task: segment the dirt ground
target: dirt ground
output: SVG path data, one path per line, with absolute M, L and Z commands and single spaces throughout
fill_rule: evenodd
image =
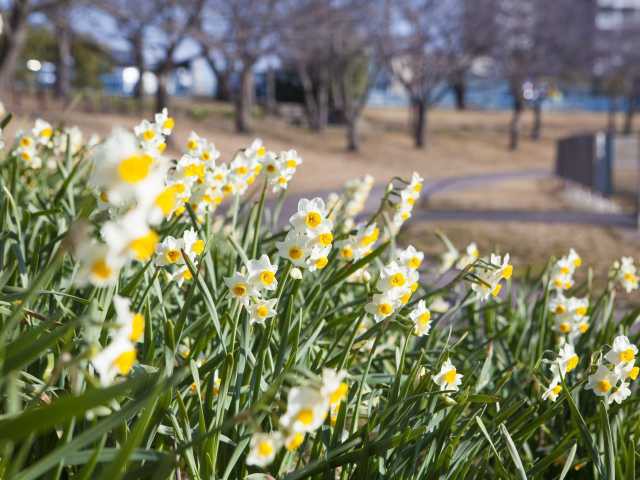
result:
M 325 190 L 339 190 L 346 180 L 369 173 L 381 183 L 397 175 L 408 177 L 415 169 L 429 181 L 447 177 L 553 168 L 556 139 L 572 133 L 599 130 L 607 123 L 604 114 L 545 112 L 542 137 L 537 143 L 528 138 L 532 118 L 526 115 L 523 122 L 521 147 L 514 153 L 507 149 L 509 113 L 476 111 L 462 112 L 438 110 L 429 113 L 428 148 L 416 151 L 407 132 L 408 112 L 400 108 L 370 108 L 365 111 L 361 127 L 361 152 L 346 153 L 344 129 L 332 126 L 319 135 L 279 118 L 254 118 L 254 131 L 250 136 L 234 133 L 231 106 L 210 102 L 189 103 L 175 98 L 175 113 L 177 124 L 171 149 L 176 156 L 192 130 L 214 142 L 225 158 L 229 158 L 237 148 L 247 145 L 254 137 L 261 137 L 270 150 L 295 148 L 305 160 L 289 189 L 298 193 Z M 511 252 L 518 263 L 542 264 L 551 255 L 562 255 L 570 246 L 578 249 L 588 263 L 595 265 L 597 272 L 605 272 L 611 261 L 623 254 L 640 257 L 638 237 L 635 232 L 588 226 L 485 222 L 462 222 L 451 221 L 410 226 L 405 237 L 431 253 L 442 252 L 443 248 L 432 233 L 436 229 L 442 230 L 460 249 L 473 240 L 478 243 L 482 252 L 496 250 Z M 438 193 L 431 198 L 427 207 L 454 209 L 499 209 L 548 210 L 569 208 L 561 195 L 562 183 L 553 179 L 535 180 L 508 180 L 460 191 Z M 54 104 L 43 105 L 28 99 L 23 101 L 11 126 L 5 134 L 7 141 L 17 128 L 29 127 L 35 117 L 40 116 L 53 122 L 79 126 L 84 132 L 106 135 L 116 126 L 132 127 L 141 120 L 139 115 L 85 113 L 77 110 L 63 111 Z

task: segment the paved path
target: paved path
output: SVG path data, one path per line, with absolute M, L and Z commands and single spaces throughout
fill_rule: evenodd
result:
M 634 215 L 621 213 L 604 213 L 573 211 L 533 211 L 504 209 L 498 210 L 476 209 L 472 210 L 450 209 L 432 209 L 423 207 L 415 210 L 412 219 L 420 221 L 477 221 L 579 224 L 614 227 L 632 229 L 636 229 L 636 219 Z M 499 182 L 522 179 L 535 180 L 555 177 L 552 172 L 542 169 L 534 169 L 509 172 L 472 175 L 445 178 L 425 183 L 422 196 L 422 202 L 427 203 L 430 197 L 439 193 L 462 190 Z M 330 191 L 325 190 L 298 194 L 294 194 L 287 197 L 284 203 L 280 217 L 280 225 L 286 224 L 287 220 L 297 209 L 297 204 L 300 198 L 312 198 L 318 196 L 326 198 Z M 383 196 L 386 184 L 376 184 L 373 188 L 361 216 L 366 217 L 376 211 Z

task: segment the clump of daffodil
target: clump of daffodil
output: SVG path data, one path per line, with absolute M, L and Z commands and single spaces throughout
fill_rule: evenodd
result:
M 417 290 L 419 276 L 418 269 L 422 261 L 423 256 L 422 252 L 418 252 L 412 245 L 407 248 L 397 252 L 391 262 L 383 267 L 375 287 L 375 293 L 365 309 L 376 321 L 380 321 L 390 316 L 399 308 L 408 303 L 413 293 Z
M 329 257 L 333 244 L 333 223 L 328 217 L 326 205 L 321 198 L 316 197 L 312 199 L 301 199 L 298 204 L 298 211 L 289 219 L 290 227 L 284 240 L 276 244 L 280 256 L 287 259 L 295 266 L 299 268 L 305 268 L 310 271 L 321 270 L 327 266 Z
M 249 465 L 265 466 L 272 462 L 279 448 L 283 446 L 289 451 L 293 451 L 299 448 L 304 441 L 306 435 L 313 432 L 322 426 L 331 411 L 336 411 L 340 405 L 347 397 L 349 391 L 348 384 L 344 381 L 346 377 L 346 372 L 325 368 L 322 372 L 321 382 L 319 386 L 311 385 L 291 388 L 288 394 L 286 411 L 279 421 L 279 430 L 267 434 L 261 433 L 255 433 L 252 438 L 250 455 L 246 458 Z
M 553 364 L 551 365 L 552 379 L 549 385 L 542 396 L 543 400 L 549 400 L 555 402 L 562 390 L 561 381 L 570 373 L 575 370 L 579 363 L 580 358 L 576 353 L 573 345 L 569 343 L 565 343 L 560 349 L 559 353 Z
M 287 189 L 288 185 L 296 171 L 299 165 L 303 163 L 302 159 L 295 150 L 283 151 L 278 154 L 268 151 L 263 160 L 263 170 L 268 180 L 269 185 L 273 193 L 278 193 Z
M 636 380 L 640 371 L 639 367 L 635 366 L 635 360 L 639 349 L 629 341 L 628 337 L 621 335 L 615 338 L 611 348 L 598 363 L 596 371 L 588 377 L 588 383 L 586 388 L 592 390 L 595 395 L 601 397 L 609 404 L 614 402 L 620 404 L 629 397 L 631 393 L 630 386 L 630 381 Z
M 500 294 L 502 287 L 501 281 L 511 279 L 513 268 L 509 261 L 509 253 L 502 257 L 498 255 L 492 254 L 489 259 L 476 262 L 472 270 L 473 281 L 471 287 L 476 294 L 478 300 L 485 301 L 491 296 L 496 297 Z
M 574 249 L 570 249 L 569 253 L 565 256 L 556 261 L 551 270 L 549 282 L 552 288 L 558 292 L 570 289 L 574 284 L 573 276 L 577 268 L 582 265 L 582 260 L 581 258 Z
M 103 385 L 110 385 L 117 376 L 127 376 L 135 364 L 137 357 L 135 343 L 141 341 L 144 333 L 145 319 L 141 314 L 130 310 L 130 300 L 116 295 L 113 300 L 116 315 L 114 328 L 110 329 L 109 344 L 92 357 L 91 362 Z
M 423 186 L 424 179 L 416 172 L 414 172 L 408 185 L 399 192 L 399 200 L 395 202 L 393 207 L 394 211 L 392 220 L 392 224 L 395 230 L 399 230 L 403 223 L 411 217 L 412 211 L 420 196 Z
M 616 261 L 612 267 L 612 271 L 615 279 L 627 293 L 637 290 L 639 281 L 633 257 L 623 257 L 618 261 Z
M 167 236 L 156 246 L 155 253 L 155 264 L 162 267 L 168 267 L 169 277 L 177 281 L 180 287 L 184 281 L 192 280 L 192 274 L 185 262 L 182 252 L 185 253 L 195 268 L 198 264 L 198 259 L 203 253 L 205 248 L 205 244 L 204 240 L 200 239 L 197 234 L 193 229 L 188 229 L 183 232 L 182 237 L 177 239 L 171 236 Z
M 224 280 L 229 290 L 230 297 L 236 299 L 247 310 L 251 323 L 263 324 L 276 314 L 277 298 L 267 298 L 276 291 L 278 283 L 276 276 L 278 265 L 272 263 L 267 255 L 263 255 L 258 259 L 250 260 L 245 268 Z
M 589 317 L 587 314 L 589 306 L 589 299 L 585 297 L 581 298 L 574 297 L 566 298 L 560 290 L 549 301 L 549 310 L 554 316 L 554 329 L 566 340 L 573 343 L 576 337 L 589 331 Z

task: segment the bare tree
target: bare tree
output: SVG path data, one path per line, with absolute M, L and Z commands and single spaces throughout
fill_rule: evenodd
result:
M 2 11 L 3 29 L 0 44 L 0 88 L 6 88 L 10 87 L 14 78 L 16 70 L 18 58 L 26 39 L 28 26 L 28 20 L 31 15 L 35 13 L 47 13 L 53 9 L 63 7 L 68 3 L 68 0 L 11 0 L 5 3 L 5 7 Z
M 278 2 L 274 0 L 208 0 L 205 5 L 198 31 L 196 35 L 202 46 L 206 57 L 217 78 L 219 90 L 224 97 L 230 91 L 233 97 L 235 112 L 235 127 L 238 132 L 248 132 L 250 128 L 250 119 L 254 101 L 254 68 L 257 62 L 273 50 L 278 31 L 279 23 L 282 19 L 282 5 L 287 2 Z
M 412 116 L 412 133 L 416 148 L 423 148 L 426 143 L 427 111 L 448 92 L 448 81 L 454 75 L 461 75 L 466 69 L 470 62 L 465 55 L 461 37 L 463 18 L 459 2 L 455 0 L 404 0 L 395 2 L 392 18 L 394 23 L 389 34 L 388 49 L 389 64 L 394 75 L 404 88 L 409 98 Z
M 520 124 L 522 113 L 528 104 L 532 107 L 534 115 L 533 129 L 530 136 L 535 140 L 539 138 L 542 126 L 542 103 L 550 90 L 549 86 L 562 80 L 588 76 L 592 58 L 590 43 L 592 11 L 586 7 L 593 4 L 591 0 L 586 0 L 578 9 L 574 0 L 494 0 L 494 28 L 496 32 L 495 44 L 492 54 L 498 65 L 498 74 L 507 80 L 512 98 L 512 117 L 509 130 L 509 148 L 514 150 L 518 147 L 520 136 Z

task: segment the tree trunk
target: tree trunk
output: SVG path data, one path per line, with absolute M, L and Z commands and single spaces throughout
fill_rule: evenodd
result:
M 168 92 L 168 74 L 165 70 L 161 70 L 156 72 L 157 82 L 156 97 L 156 101 L 155 112 L 161 112 L 163 108 L 168 108 L 169 99 Z
M 414 115 L 413 116 L 413 130 L 415 148 L 421 149 L 425 147 L 426 133 L 426 114 L 427 112 L 425 99 L 415 99 L 413 102 Z
M 540 101 L 536 101 L 533 106 L 533 116 L 534 114 L 533 124 L 531 132 L 531 139 L 535 141 L 539 140 L 541 136 L 542 120 L 542 106 Z
M 617 123 L 616 119 L 617 109 L 617 104 L 616 99 L 612 97 L 609 101 L 609 106 L 607 120 L 607 131 L 612 134 L 615 134 L 617 130 Z
M 328 123 L 329 109 L 329 94 L 328 83 L 325 79 L 321 79 L 318 86 L 317 97 L 317 131 L 323 131 L 326 127 Z
M 214 98 L 219 101 L 225 102 L 229 102 L 232 96 L 231 91 L 229 74 L 223 74 L 219 72 L 216 75 L 217 82 L 216 87 Z
M 142 32 L 141 31 L 133 37 L 132 44 L 134 52 L 134 59 L 136 67 L 139 73 L 139 77 L 133 89 L 133 95 L 136 100 L 140 112 L 144 111 L 144 75 L 146 68 L 144 57 L 144 42 Z
M 454 81 L 452 88 L 454 94 L 455 104 L 457 110 L 462 111 L 466 110 L 466 82 L 462 79 Z
M 236 92 L 235 105 L 235 125 L 237 133 L 246 133 L 250 131 L 250 119 L 253 102 L 253 79 L 252 64 L 246 64 L 241 73 L 240 83 L 238 91 Z
M 266 99 L 265 105 L 267 114 L 276 116 L 277 114 L 276 83 L 276 79 L 275 70 L 271 67 L 267 70 L 266 77 Z
M 8 24 L 7 29 L 9 34 L 5 35 L 3 47 L 0 53 L 0 88 L 5 89 L 12 87 L 18 60 L 27 36 L 27 29 L 26 18 L 28 13 L 27 8 L 27 2 L 21 1 L 16 3 L 8 16 Z
M 63 25 L 56 28 L 58 43 L 58 56 L 56 68 L 56 73 L 55 94 L 58 99 L 67 100 L 70 92 L 71 76 L 71 72 L 73 60 L 71 49 L 72 45 L 72 35 L 70 30 L 67 25 Z
M 357 132 L 357 118 L 348 117 L 346 124 L 347 146 L 347 150 L 351 152 L 355 152 L 359 151 L 359 140 Z
M 630 135 L 633 130 L 633 121 L 636 109 L 635 102 L 636 99 L 634 94 L 630 94 L 627 100 L 628 103 L 626 112 L 625 117 L 624 129 L 623 131 L 625 135 Z
M 519 142 L 520 127 L 520 123 L 521 115 L 523 107 L 523 102 L 520 94 L 514 91 L 513 109 L 513 113 L 512 118 L 510 124 L 510 133 L 509 150 L 517 150 Z

